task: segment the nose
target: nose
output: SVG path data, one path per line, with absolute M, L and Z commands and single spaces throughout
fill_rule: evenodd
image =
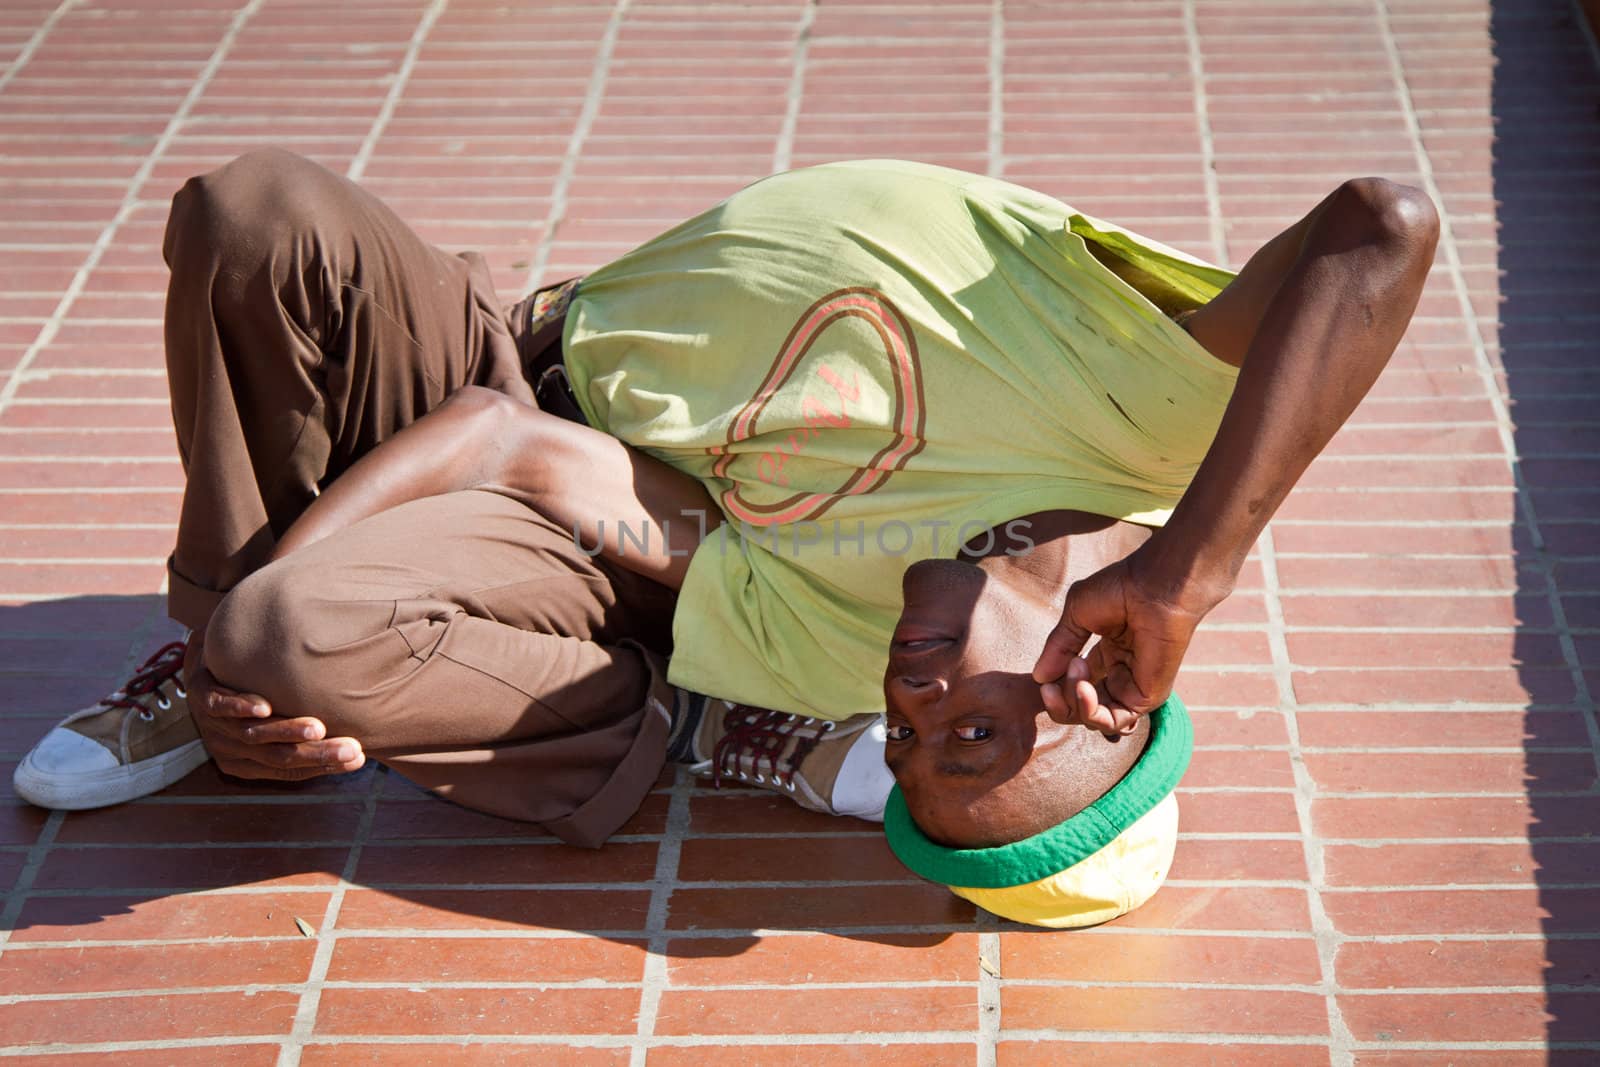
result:
M 891 679 L 891 685 L 901 699 L 913 704 L 924 706 L 936 703 L 948 692 L 948 684 L 944 678 L 901 674 Z

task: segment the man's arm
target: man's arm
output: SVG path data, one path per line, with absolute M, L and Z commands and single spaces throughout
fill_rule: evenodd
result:
M 697 480 L 603 432 L 553 416 L 488 389 L 468 387 L 358 461 L 311 504 L 275 548 L 274 559 L 319 540 L 362 519 L 410 500 L 468 489 L 482 489 L 508 495 L 569 530 L 605 558 L 672 588 L 680 587 L 701 534 L 721 524 L 721 511 Z M 625 523 L 635 538 L 623 541 L 621 526 Z M 649 527 L 647 548 L 640 548 L 641 534 Z
M 1394 351 L 1418 302 L 1438 238 L 1437 214 L 1424 193 L 1380 179 L 1347 181 L 1296 225 L 1263 247 L 1228 288 L 1190 320 L 1190 331 L 1218 357 L 1242 369 L 1212 445 L 1168 523 L 1130 556 L 1073 585 L 1068 593 L 1061 621 L 1047 640 L 1033 673 L 1052 716 L 1124 733 L 1166 699 L 1196 624 L 1230 592 L 1249 550 L 1290 489 L 1363 398 Z M 1102 638 L 1086 662 L 1077 658 L 1092 634 Z

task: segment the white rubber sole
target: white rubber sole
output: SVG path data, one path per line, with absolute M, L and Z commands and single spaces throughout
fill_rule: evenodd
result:
M 41 807 L 59 810 L 85 810 L 123 803 L 161 790 L 186 776 L 209 759 L 202 742 L 197 739 L 172 750 L 131 765 L 122 765 L 93 772 L 66 774 L 43 772 L 33 765 L 30 753 L 16 768 L 13 778 L 14 791 L 24 799 Z

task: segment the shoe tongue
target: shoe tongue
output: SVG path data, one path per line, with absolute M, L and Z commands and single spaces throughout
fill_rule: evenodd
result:
M 735 706 L 715 698 L 706 698 L 704 711 L 697 724 L 692 746 L 692 755 L 697 762 L 710 759 L 717 740 L 725 731 L 723 724 L 725 715 Z
M 149 719 L 141 717 L 130 724 L 128 739 L 130 758 L 139 761 L 165 753 L 199 738 L 198 730 L 187 708 L 187 700 L 173 692 L 170 685 L 162 690 L 168 698 L 168 707 L 162 708 L 152 699 Z
M 806 757 L 803 763 L 803 780 L 822 802 L 831 806 L 834 784 L 851 746 L 847 744 L 825 744 L 817 744 Z

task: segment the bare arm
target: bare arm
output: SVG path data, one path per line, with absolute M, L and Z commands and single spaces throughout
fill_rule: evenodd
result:
M 673 588 L 680 587 L 701 532 L 719 525 L 722 513 L 698 481 L 604 433 L 552 416 L 491 390 L 468 387 L 358 461 L 309 506 L 276 547 L 274 559 L 319 540 L 366 517 L 408 501 L 459 490 L 482 489 L 510 496 L 564 527 L 620 565 Z M 639 535 L 649 527 L 648 548 L 640 548 Z M 621 524 L 632 530 L 634 540 L 621 539 Z
M 1194 628 L 1230 592 L 1251 546 L 1297 480 L 1357 406 L 1390 358 L 1415 310 L 1437 241 L 1437 217 L 1426 195 L 1379 179 L 1359 179 L 1344 184 L 1301 221 L 1263 248 L 1228 289 L 1190 321 L 1191 333 L 1220 358 L 1241 366 L 1238 382 L 1211 447 L 1167 525 L 1128 557 L 1076 584 L 1069 591 L 1061 622 L 1048 639 L 1035 670 L 1048 709 L 1058 718 L 1122 731 L 1166 699 Z M 1093 633 L 1102 637 L 1087 663 L 1074 661 Z

